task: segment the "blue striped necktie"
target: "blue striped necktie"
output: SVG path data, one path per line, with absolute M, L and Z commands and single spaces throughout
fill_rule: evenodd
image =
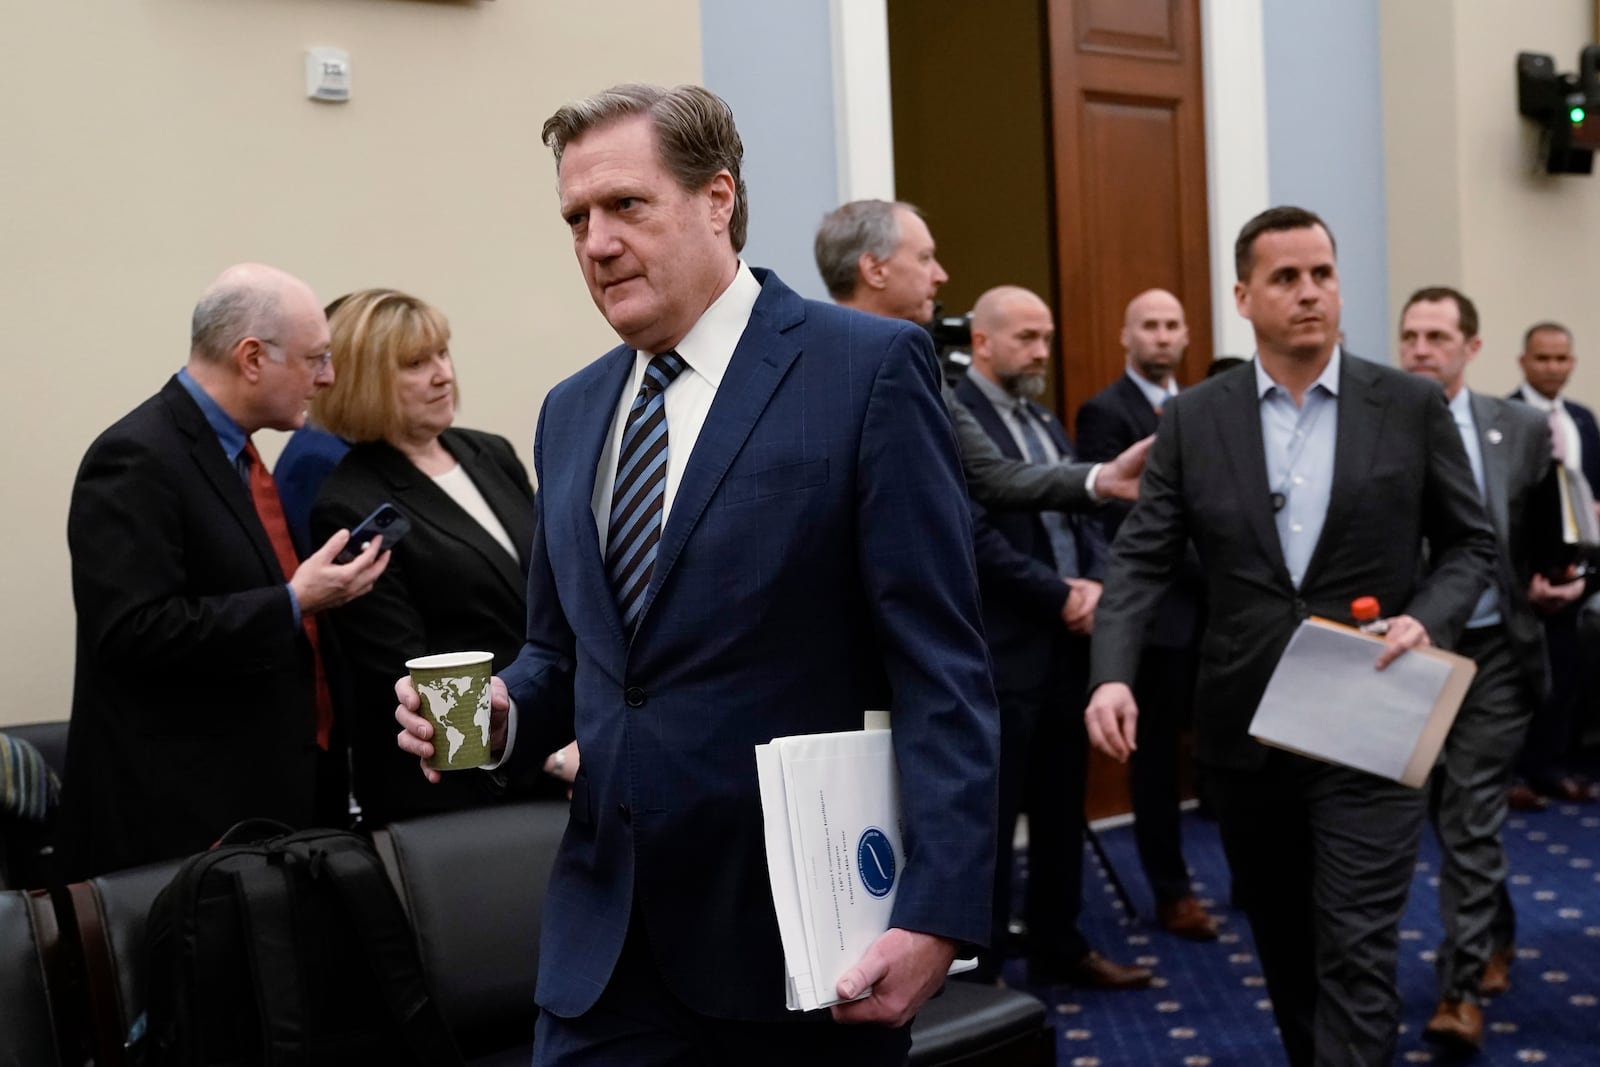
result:
M 687 366 L 677 352 L 669 351 L 654 356 L 646 368 L 638 392 L 628 412 L 618 456 L 609 522 L 607 572 L 627 633 L 634 631 L 653 569 L 661 533 L 668 453 L 668 431 L 664 407 L 664 391 Z

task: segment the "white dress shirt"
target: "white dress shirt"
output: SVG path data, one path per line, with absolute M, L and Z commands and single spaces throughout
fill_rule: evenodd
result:
M 732 356 L 748 324 L 762 286 L 741 259 L 735 278 L 674 349 L 687 365 L 663 393 L 668 437 L 667 471 L 663 498 L 662 529 L 665 533 L 678 486 Z M 645 370 L 655 353 L 636 350 L 633 370 L 618 398 L 610 434 L 597 464 L 591 504 L 603 560 L 607 546 L 611 505 L 618 455 L 628 412 L 636 396 Z M 484 765 L 483 770 L 496 770 L 510 758 L 515 743 L 518 714 L 514 701 L 508 715 L 505 747 L 499 760 Z
M 665 489 L 662 504 L 662 528 L 665 532 L 678 486 L 733 353 L 749 321 L 762 286 L 741 259 L 735 278 L 674 349 L 687 366 L 663 393 L 668 445 Z M 629 410 L 637 394 L 645 370 L 656 353 L 637 350 L 634 368 L 617 402 L 610 434 L 597 464 L 592 500 L 601 556 L 605 558 L 617 460 Z
M 1575 421 L 1559 396 L 1554 400 L 1548 399 L 1524 382 L 1519 390 L 1523 400 L 1546 415 L 1554 411 L 1563 438 L 1561 455 L 1564 465 L 1570 470 L 1581 473 L 1583 468 L 1582 441 Z

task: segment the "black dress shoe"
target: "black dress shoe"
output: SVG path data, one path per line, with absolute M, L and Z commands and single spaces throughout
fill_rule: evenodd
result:
M 1030 983 L 1037 985 L 1069 984 L 1080 988 L 1107 990 L 1132 990 L 1145 989 L 1150 985 L 1153 975 L 1150 968 L 1122 965 L 1108 959 L 1097 952 L 1091 951 L 1077 961 L 1063 965 L 1057 961 L 1030 960 L 1028 970 Z

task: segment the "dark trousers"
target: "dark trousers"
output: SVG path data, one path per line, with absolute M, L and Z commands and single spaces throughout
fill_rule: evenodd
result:
M 1054 969 L 1080 960 L 1090 949 L 1076 926 L 1082 904 L 1083 858 L 1082 828 L 1087 776 L 1087 738 L 1083 722 L 1086 640 L 1071 637 L 1060 642 L 1061 650 L 1045 683 L 1022 691 L 997 690 L 1001 719 L 1001 752 L 998 793 L 999 838 L 993 887 L 991 948 L 980 956 L 979 980 L 997 976 L 1010 914 L 1013 863 L 1010 845 L 1019 809 L 1028 811 L 1028 874 L 1022 914 L 1029 927 L 1029 960 Z
M 1517 775 L 1537 790 L 1548 791 L 1569 772 L 1568 759 L 1576 740 L 1578 712 L 1585 674 L 1577 624 L 1578 610 L 1575 604 L 1547 618 L 1545 624 L 1551 674 L 1551 687 L 1548 697 L 1536 708 L 1516 765 Z
M 1138 747 L 1130 761 L 1129 775 L 1135 839 L 1142 866 L 1158 905 L 1171 903 L 1192 893 L 1187 865 L 1182 850 L 1178 772 L 1178 739 L 1189 718 L 1197 658 L 1191 648 L 1145 647 L 1133 688 L 1139 710 Z
M 583 1015 L 568 1019 L 543 1011 L 536 1024 L 533 1067 L 608 1067 L 619 1063 L 640 1067 L 740 1067 L 749 1064 L 844 1067 L 897 1067 L 905 1062 L 910 1048 L 910 1029 L 834 1024 L 828 1011 L 797 1013 L 777 1021 L 755 1022 L 711 1018 L 688 1009 L 663 983 L 644 930 L 636 916 L 610 980 L 596 1004 Z
M 1248 916 L 1283 1044 L 1293 1067 L 1366 1067 L 1393 1062 L 1401 1006 L 1397 987 L 1398 925 L 1406 904 L 1425 815 L 1424 793 L 1375 776 L 1273 749 L 1260 769 L 1210 768 L 1223 842 L 1234 880 L 1234 897 Z
M 1457 650 L 1479 666 L 1430 781 L 1429 814 L 1441 845 L 1439 908 L 1445 935 L 1436 960 L 1440 999 L 1478 1002 L 1477 984 L 1496 944 L 1495 927 L 1513 921 L 1497 915 L 1501 906 L 1510 907 L 1505 888 L 1508 865 L 1500 834 L 1506 815 L 1506 791 L 1512 776 L 1511 764 L 1533 712 L 1534 698 L 1515 652 L 1500 626 L 1465 631 Z

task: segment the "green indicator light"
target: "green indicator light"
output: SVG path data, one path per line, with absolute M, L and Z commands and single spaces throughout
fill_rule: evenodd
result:
M 1581 107 L 1572 107 L 1568 113 L 1572 123 L 1577 124 L 1582 124 L 1585 119 L 1585 110 Z

